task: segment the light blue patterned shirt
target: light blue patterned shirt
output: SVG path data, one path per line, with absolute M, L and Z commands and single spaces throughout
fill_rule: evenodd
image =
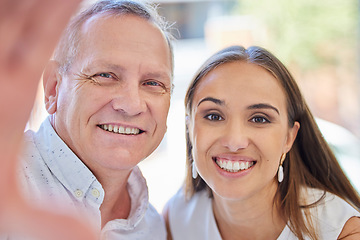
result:
M 148 188 L 139 168 L 135 167 L 128 179 L 128 189 L 131 200 L 131 210 L 128 219 L 118 219 L 110 221 L 101 229 L 101 222 L 100 207 L 104 198 L 104 191 L 101 185 L 93 174 L 86 166 L 67 146 L 56 133 L 50 123 L 49 118 L 42 123 L 38 132 L 27 131 L 25 134 L 25 150 L 21 157 L 21 164 L 19 170 L 19 174 L 21 181 L 21 187 L 24 191 L 25 196 L 32 204 L 57 212 L 69 211 L 74 213 L 79 217 L 90 220 L 96 230 L 101 231 L 101 239 L 111 240 L 120 239 L 136 239 L 157 240 L 166 239 L 166 232 L 164 222 L 162 218 L 148 200 Z

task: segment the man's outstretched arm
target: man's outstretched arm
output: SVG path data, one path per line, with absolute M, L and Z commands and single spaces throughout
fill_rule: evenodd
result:
M 24 129 L 33 105 L 38 84 L 44 67 L 49 59 L 56 44 L 71 15 L 77 10 L 80 0 L 0 0 L 0 167 L 0 188 L 3 193 L 0 199 L 0 235 L 10 233 L 19 233 L 26 236 L 30 235 L 42 239 L 77 239 L 96 239 L 93 233 L 90 229 L 71 217 L 57 215 L 44 211 L 32 208 L 22 197 L 18 188 L 15 174 L 17 162 L 17 157 L 20 147 Z

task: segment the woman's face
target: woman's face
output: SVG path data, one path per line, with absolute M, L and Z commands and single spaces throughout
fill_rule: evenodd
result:
M 264 194 L 275 192 L 277 187 L 277 172 L 281 155 L 289 151 L 296 136 L 299 126 L 297 122 L 291 129 L 288 123 L 286 97 L 281 85 L 273 75 L 263 68 L 256 65 L 238 61 L 221 65 L 210 72 L 201 80 L 194 94 L 193 105 L 188 123 L 193 150 L 193 156 L 200 175 L 217 196 L 229 199 L 247 199 L 253 197 L 260 197 Z

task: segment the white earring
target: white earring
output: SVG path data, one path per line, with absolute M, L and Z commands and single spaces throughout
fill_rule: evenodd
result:
M 197 168 L 194 161 L 193 160 L 192 167 L 192 178 L 195 179 L 199 176 L 198 175 Z
M 283 167 L 282 165 L 285 159 L 286 155 L 286 153 L 283 153 L 280 160 L 280 163 L 278 171 L 278 182 L 280 183 L 282 182 L 284 178 L 284 174 Z
M 278 171 L 278 182 L 281 183 L 283 181 L 284 177 L 283 167 L 284 166 L 280 165 Z

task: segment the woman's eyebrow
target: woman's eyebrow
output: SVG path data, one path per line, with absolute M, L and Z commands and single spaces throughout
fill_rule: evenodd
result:
M 275 107 L 269 104 L 261 103 L 257 104 L 251 105 L 246 108 L 251 109 L 271 109 L 278 113 L 280 116 L 279 110 Z
M 211 97 L 208 97 L 204 98 L 199 102 L 197 106 L 198 106 L 202 103 L 206 101 L 209 101 L 214 103 L 218 105 L 224 105 L 224 101 L 216 98 Z

